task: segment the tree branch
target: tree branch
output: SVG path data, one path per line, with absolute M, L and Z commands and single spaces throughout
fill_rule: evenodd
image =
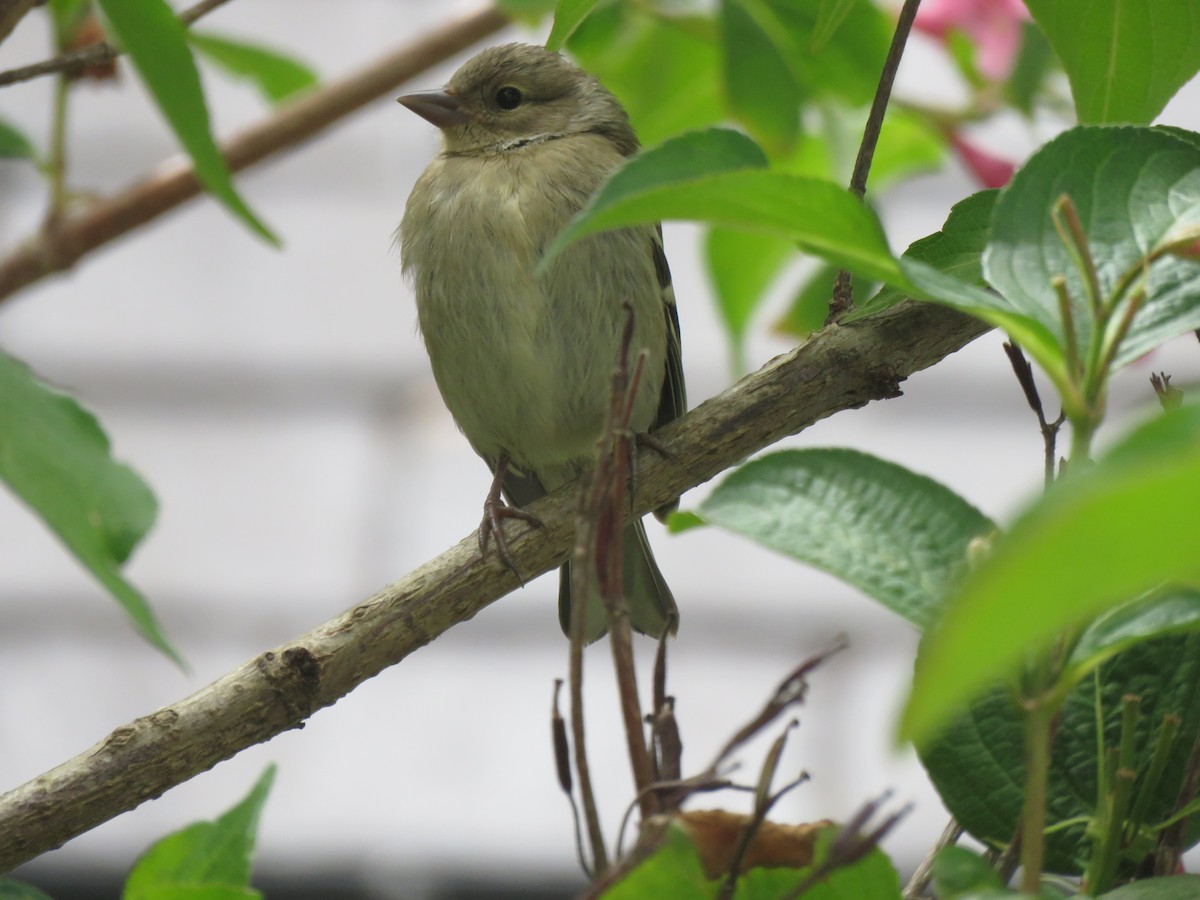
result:
M 221 149 L 231 171 L 236 171 L 302 142 L 372 101 L 397 89 L 406 81 L 503 28 L 510 20 L 495 8 L 489 6 L 441 26 L 345 78 L 297 100 L 228 141 Z M 84 212 L 64 219 L 50 232 L 44 232 L 12 253 L 0 266 L 0 301 L 47 275 L 69 269 L 85 254 L 152 220 L 202 192 L 191 165 L 181 157 L 166 162 L 118 196 L 99 201 Z
M 28 81 L 46 75 L 57 73 L 75 73 L 91 67 L 112 61 L 125 53 L 122 49 L 105 41 L 101 41 L 38 63 L 0 72 L 0 87 Z M 190 25 L 229 0 L 202 0 L 179 14 L 179 19 L 186 25 Z M 0 40 L 2 40 L 6 12 L 5 5 L 20 7 L 23 2 L 26 9 L 42 0 L 0 0 Z M 23 14 L 24 10 L 19 10 L 18 15 Z
M 44 0 L 0 0 L 0 42 L 4 41 L 28 11 L 44 2 Z
M 120 728 L 91 749 L 0 798 L 0 872 L 10 869 L 132 808 L 249 747 L 302 724 L 305 719 L 518 586 L 517 576 L 493 553 L 483 560 L 474 534 L 394 584 L 305 635 L 249 661 L 193 695 Z M 638 457 L 638 494 L 627 513 L 640 516 L 708 480 L 745 457 L 836 412 L 899 394 L 899 383 L 911 373 L 930 366 L 986 331 L 986 325 L 946 308 L 908 302 L 862 322 L 825 328 L 802 346 L 774 360 L 657 434 L 671 455 L 664 457 L 649 449 Z M 572 546 L 576 488 L 569 485 L 530 507 L 546 527 L 521 531 L 509 544 L 521 572 L 539 574 L 562 564 Z

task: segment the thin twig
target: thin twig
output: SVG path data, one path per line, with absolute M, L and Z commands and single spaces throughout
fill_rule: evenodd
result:
M 595 878 L 603 874 L 609 865 L 587 753 L 583 695 L 583 652 L 585 644 L 585 614 L 588 579 L 585 565 L 587 549 L 586 521 L 581 519 L 576 528 L 576 543 L 573 551 L 574 563 L 571 569 L 573 581 L 572 587 L 573 607 L 571 611 L 569 631 L 569 654 L 570 716 L 576 773 L 579 781 L 580 799 L 592 854 L 590 877 Z
M 610 644 L 628 752 L 642 819 L 646 820 L 659 811 L 658 795 L 646 789 L 654 782 L 654 767 L 645 734 L 632 645 L 632 630 L 624 593 L 623 514 L 627 496 L 632 499 L 632 491 L 628 490 L 633 449 L 630 429 L 633 399 L 637 395 L 646 358 L 644 351 L 638 354 L 631 372 L 629 362 L 635 323 L 633 306 L 625 302 L 626 320 L 620 348 L 620 357 L 612 377 L 609 412 L 594 472 L 585 514 L 593 521 L 595 540 L 591 565 L 599 570 L 599 588 L 609 618 Z
M 864 198 L 870 169 L 898 68 L 921 0 L 906 0 L 901 9 L 868 116 L 852 173 L 849 188 L 857 197 Z M 851 273 L 845 269 L 838 271 L 826 324 L 836 321 L 849 310 L 853 303 Z
M 1052 422 L 1047 421 L 1040 396 L 1033 375 L 1033 370 L 1019 347 L 1011 342 L 1004 342 L 1003 347 L 1028 403 L 1037 418 L 1043 442 L 1044 487 L 1049 488 L 1055 479 L 1056 449 L 1057 436 L 1066 419 L 1065 412 L 1061 411 L 1056 419 Z
M 365 105 L 396 90 L 403 83 L 500 30 L 510 20 L 493 6 L 487 6 L 447 23 L 384 56 L 356 72 L 317 91 L 302 96 L 225 143 L 221 148 L 230 171 L 237 171 L 309 139 Z M 43 234 L 20 247 L 0 264 L 0 301 L 49 274 L 67 270 L 89 252 L 154 219 L 202 192 L 190 162 L 181 157 L 166 161 L 121 194 L 95 203 L 85 211 L 65 218 L 53 234 Z
M 903 894 L 903 900 L 919 900 L 925 893 L 932 878 L 933 863 L 939 852 L 946 847 L 955 845 L 965 830 L 953 817 L 947 823 L 939 839 L 920 864 L 905 888 Z
M 886 818 L 877 826 L 865 834 L 861 831 L 882 805 L 891 798 L 890 789 L 877 799 L 864 804 L 851 820 L 842 828 L 830 845 L 824 860 L 816 866 L 807 878 L 783 896 L 780 900 L 795 900 L 828 878 L 837 870 L 852 865 L 873 850 L 898 822 L 909 814 L 913 807 L 912 803 L 905 804 L 901 809 Z
M 327 623 L 245 663 L 195 694 L 120 728 L 91 749 L 0 797 L 0 873 L 27 861 L 185 781 L 245 749 L 301 724 L 310 716 L 516 588 L 517 578 L 495 555 L 482 559 L 474 532 L 451 549 Z M 839 411 L 861 407 L 871 400 L 896 396 L 901 378 L 934 364 L 988 330 L 981 322 L 937 305 L 906 302 L 869 319 L 822 332 L 657 432 L 672 454 L 667 458 L 646 450 L 640 460 L 642 475 L 633 515 L 645 514 L 713 477 L 736 462 Z M 577 488 L 570 484 L 530 506 L 546 528 L 516 536 L 512 554 L 522 570 L 532 576 L 562 565 L 572 544 Z
M 71 51 L 41 62 L 0 72 L 0 87 L 28 81 L 53 73 L 73 74 L 88 68 L 110 62 L 125 54 L 122 49 L 107 42 L 98 42 L 77 50 Z M 188 26 L 230 0 L 202 0 L 193 6 L 179 13 L 179 19 Z

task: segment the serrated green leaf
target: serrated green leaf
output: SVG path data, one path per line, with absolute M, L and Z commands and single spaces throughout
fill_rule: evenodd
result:
M 206 889 L 243 889 L 248 888 L 258 821 L 275 775 L 275 765 L 269 765 L 243 800 L 215 820 L 196 822 L 158 841 L 138 860 L 125 885 L 123 900 L 156 900 L 170 896 L 186 896 L 183 891 Z
M 1153 444 L 1154 433 L 1190 431 L 1192 440 L 1152 456 L 1152 465 L 1136 465 L 1128 454 L 1095 465 L 1062 482 L 1023 514 L 956 594 L 925 646 L 901 725 L 901 734 L 919 745 L 933 736 L 955 709 L 1022 659 L 1029 649 L 1044 644 L 1063 629 L 1167 582 L 1200 584 L 1200 558 L 1195 542 L 1183 537 L 1194 533 L 1194 510 L 1200 506 L 1200 407 L 1188 407 L 1157 417 L 1128 439 L 1138 445 Z
M 197 178 L 206 189 L 257 234 L 275 246 L 279 241 L 248 207 L 234 188 L 228 168 L 212 137 L 208 112 L 201 83 L 187 40 L 186 29 L 165 0 L 98 0 L 111 31 L 125 49 L 168 123 L 193 162 Z
M 941 230 L 916 241 L 905 251 L 901 258 L 919 261 L 960 281 L 980 287 L 985 287 L 982 270 L 982 257 L 990 232 L 990 219 L 999 191 L 987 190 L 969 196 L 953 206 Z M 866 318 L 891 307 L 909 297 L 903 290 L 887 284 L 868 300 L 850 311 L 843 321 L 850 322 Z
M 1086 123 L 1148 123 L 1155 118 L 1174 94 L 1200 70 L 1200 6 L 1177 0 L 1140 0 L 1134 3 L 1111 0 L 1027 0 L 1026 4 L 1067 70 L 1079 120 Z
M 144 637 L 179 664 L 180 657 L 167 641 L 146 601 L 121 575 L 120 568 L 153 523 L 157 505 L 148 487 L 132 470 L 111 458 L 109 441 L 95 418 L 69 397 L 41 384 L 24 364 L 0 352 L 0 478 L 46 523 L 68 549 L 120 603 Z
M 724 107 L 721 98 L 721 62 L 717 31 L 711 18 L 649 15 L 642 9 L 627 3 L 615 3 L 596 9 L 577 29 L 566 44 L 581 66 L 596 76 L 621 101 L 644 146 L 653 146 L 682 132 L 714 125 L 724 119 Z
M 633 158 L 601 187 L 589 203 L 568 225 L 543 256 L 540 266 L 545 267 L 564 247 L 587 235 L 608 229 L 672 219 L 694 220 L 781 236 L 797 242 L 805 251 L 877 279 L 891 281 L 901 279 L 878 218 L 861 200 L 834 183 L 754 169 L 765 162 L 760 150 L 746 136 L 720 128 L 680 136 Z
M 302 62 L 266 47 L 192 29 L 188 33 L 190 43 L 206 57 L 234 76 L 248 80 L 272 103 L 278 103 L 318 83 L 318 77 L 314 71 Z
M 37 156 L 36 150 L 25 134 L 4 120 L 0 120 L 0 158 L 36 160 Z
M 842 25 L 859 0 L 820 0 L 811 41 L 811 46 L 814 51 L 819 51 L 823 48 Z
M 1102 295 L 1106 297 L 1129 271 L 1140 272 L 1143 257 L 1183 228 L 1200 222 L 1200 148 L 1160 129 L 1093 127 L 1073 128 L 1042 147 L 1016 174 L 995 205 L 989 245 L 984 255 L 984 275 L 1015 312 L 1041 323 L 1062 347 L 1066 333 L 1052 279 L 1063 275 L 1071 298 L 1077 345 L 1085 351 L 1093 337 L 1085 283 L 1054 226 L 1050 207 L 1064 194 L 1073 198 L 1096 265 Z M 1147 299 L 1116 354 L 1115 367 L 1120 367 L 1175 336 L 1200 327 L 1200 266 L 1172 256 L 1150 264 L 1145 284 Z
M 0 900 L 54 900 L 50 896 L 34 886 L 10 878 L 0 878 Z
M 753 460 L 727 476 L 702 504 L 698 512 L 707 522 L 751 538 L 762 545 L 825 570 L 854 586 L 919 627 L 925 627 L 939 608 L 946 594 L 966 572 L 969 542 L 994 528 L 986 517 L 944 486 L 897 465 L 856 451 L 836 449 L 785 450 Z
M 918 748 L 920 757 L 947 808 L 975 839 L 996 846 L 1006 845 L 1015 833 L 1023 805 L 1024 763 L 1024 719 L 1008 686 L 996 686 L 971 702 L 966 712 L 954 715 L 937 738 Z M 1143 698 L 1135 739 L 1139 768 L 1134 789 L 1136 797 L 1145 787 L 1145 776 L 1162 718 L 1169 713 L 1181 717 L 1180 729 L 1159 784 L 1147 800 L 1148 822 L 1159 822 L 1173 807 L 1196 735 L 1200 733 L 1200 635 L 1161 638 L 1132 646 L 1106 662 L 1100 672 L 1100 713 L 1106 746 L 1115 746 L 1119 738 L 1123 695 L 1133 694 Z M 1048 777 L 1046 855 L 1046 870 L 1066 875 L 1082 873 L 1093 848 L 1081 819 L 1097 815 L 1097 733 L 1096 686 L 1089 677 L 1070 691 L 1059 715 Z M 1195 830 L 1189 834 L 1188 844 L 1195 842 Z
M 681 827 L 671 826 L 662 847 L 604 894 L 608 900 L 643 900 L 650 897 L 669 897 L 675 900 L 714 900 L 717 882 L 708 882 L 696 850 Z
M 739 374 L 744 368 L 742 349 L 747 327 L 753 313 L 789 259 L 795 258 L 797 250 L 794 244 L 786 239 L 715 226 L 707 232 L 704 241 L 704 253 L 707 271 L 712 284 L 721 317 L 726 327 L 733 350 L 734 368 Z
M 725 93 L 733 116 L 775 154 L 787 154 L 794 145 L 800 129 L 800 106 L 802 95 L 789 66 L 771 33 L 754 17 L 753 10 L 762 8 L 759 0 L 721 0 L 720 13 Z
M 553 24 L 545 45 L 546 49 L 552 51 L 558 51 L 598 4 L 601 0 L 558 0 L 555 8 Z
M 1104 900 L 1193 900 L 1200 895 L 1200 875 L 1175 875 L 1171 876 L 1136 881 L 1101 895 Z

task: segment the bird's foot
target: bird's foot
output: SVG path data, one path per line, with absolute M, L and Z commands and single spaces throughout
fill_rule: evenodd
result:
M 524 587 L 525 580 L 510 552 L 503 527 L 503 519 L 515 519 L 523 521 L 533 527 L 544 527 L 542 520 L 521 508 L 509 505 L 502 498 L 501 493 L 507 460 L 497 467 L 492 485 L 485 500 L 483 516 L 479 529 L 479 541 L 481 553 L 486 556 L 490 538 L 494 535 L 498 554 L 503 563 L 515 574 Z

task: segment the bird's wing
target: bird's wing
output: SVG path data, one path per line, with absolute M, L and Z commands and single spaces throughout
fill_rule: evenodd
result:
M 686 395 L 682 363 L 680 326 L 671 275 L 664 251 L 661 225 L 658 225 L 652 244 L 652 251 L 667 323 L 666 370 L 658 410 L 651 430 L 657 429 L 681 416 L 686 410 Z

